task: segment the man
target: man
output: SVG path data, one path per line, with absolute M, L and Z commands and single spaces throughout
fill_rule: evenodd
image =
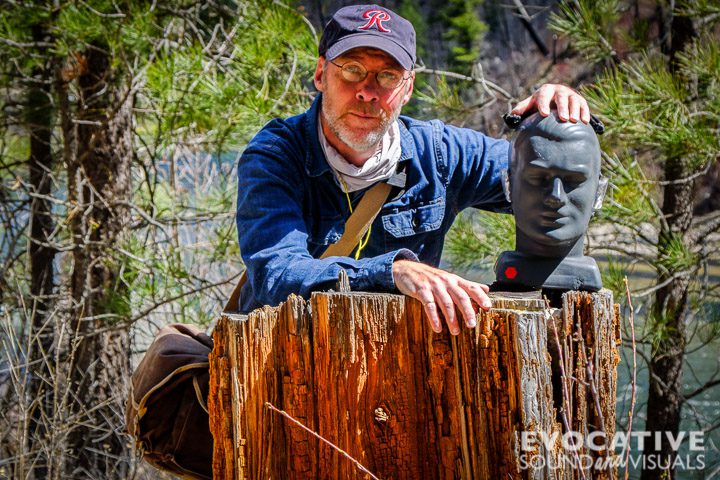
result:
M 314 82 L 320 94 L 307 112 L 285 120 L 276 119 L 264 127 L 249 144 L 239 163 L 237 223 L 241 253 L 248 271 L 248 281 L 243 288 L 239 307 L 244 313 L 265 304 L 279 304 L 292 292 L 307 297 L 312 291 L 329 289 L 337 280 L 340 269 L 347 271 L 352 290 L 398 291 L 421 300 L 434 331 L 442 331 L 441 313 L 452 334 L 461 332 L 455 309 L 457 305 L 468 328 L 475 327 L 475 305 L 489 310 L 488 287 L 438 269 L 444 238 L 458 212 L 470 206 L 498 212 L 511 211 L 502 191 L 501 172 L 508 167 L 509 144 L 474 131 L 446 125 L 439 121 L 423 122 L 398 115 L 414 91 L 415 33 L 412 24 L 389 9 L 375 5 L 360 5 L 341 8 L 328 23 L 321 38 Z M 404 187 L 394 189 L 353 257 L 318 258 L 327 247 L 339 239 L 353 207 L 372 184 L 389 179 L 399 171 L 405 178 Z M 554 103 L 562 120 L 589 122 L 590 113 L 586 101 L 569 87 L 546 84 L 530 97 L 518 104 L 512 112 L 520 114 L 536 108 L 546 116 Z

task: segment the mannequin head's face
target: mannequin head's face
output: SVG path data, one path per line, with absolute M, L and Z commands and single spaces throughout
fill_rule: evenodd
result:
M 543 253 L 551 255 L 553 247 L 564 248 L 577 242 L 587 229 L 597 197 L 600 173 L 600 149 L 596 135 L 590 126 L 582 123 L 559 122 L 554 111 L 549 117 L 543 118 L 536 114 L 525 120 L 514 143 L 510 175 L 511 198 L 518 231 L 522 233 L 530 243 L 535 244 Z

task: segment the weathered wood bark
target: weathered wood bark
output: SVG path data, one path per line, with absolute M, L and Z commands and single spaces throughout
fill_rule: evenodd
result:
M 567 380 L 573 429 L 589 432 L 601 427 L 611 436 L 615 421 L 614 405 L 619 338 L 618 317 L 609 291 L 592 294 L 567 294 L 563 309 L 547 309 L 543 300 L 523 294 L 495 294 L 493 309 L 478 316 L 478 326 L 455 337 L 433 333 L 418 301 L 398 295 L 350 293 L 315 293 L 309 302 L 292 295 L 282 306 L 257 310 L 246 317 L 224 316 L 214 332 L 215 347 L 210 358 L 210 422 L 215 439 L 214 478 L 238 479 L 333 478 L 368 478 L 350 460 L 267 406 L 276 406 L 346 452 L 378 477 L 404 479 L 579 478 L 579 471 L 520 465 L 521 432 L 563 432 L 557 409 L 564 401 L 554 395 L 553 376 L 551 342 L 578 353 L 563 357 L 567 377 L 588 379 L 589 371 L 599 395 L 597 403 L 584 383 Z M 559 434 L 549 452 L 539 442 L 530 453 L 557 460 L 562 453 Z M 613 469 L 585 472 L 595 478 L 612 478 Z M 579 358 L 582 350 L 592 367 Z

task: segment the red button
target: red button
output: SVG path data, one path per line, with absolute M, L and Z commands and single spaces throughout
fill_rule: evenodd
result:
M 515 267 L 507 267 L 504 273 L 507 279 L 514 279 L 517 275 L 518 272 L 517 271 Z

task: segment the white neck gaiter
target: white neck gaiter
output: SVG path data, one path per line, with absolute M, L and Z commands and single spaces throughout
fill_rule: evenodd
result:
M 383 137 L 381 147 L 364 163 L 362 167 L 358 167 L 348 162 L 327 140 L 322 129 L 320 118 L 318 116 L 318 135 L 324 153 L 328 163 L 332 168 L 336 177 L 341 185 L 344 179 L 348 192 L 358 191 L 366 188 L 377 182 L 390 178 L 394 173 L 401 154 L 400 130 L 396 120 Z

